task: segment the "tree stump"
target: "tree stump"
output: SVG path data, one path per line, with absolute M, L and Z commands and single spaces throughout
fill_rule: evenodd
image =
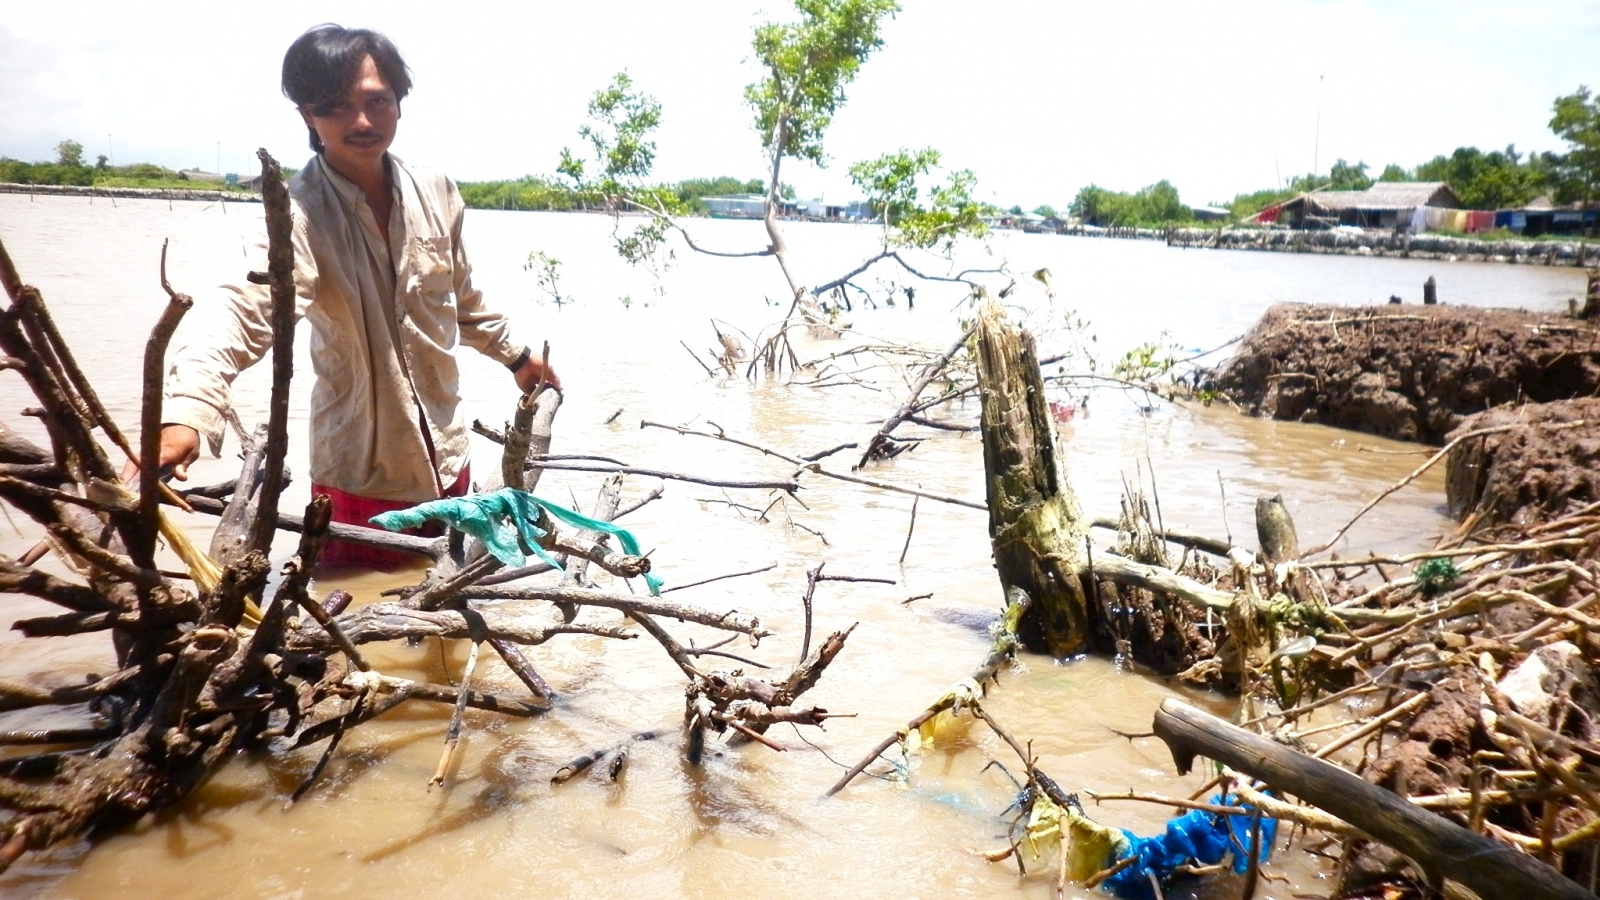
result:
M 1087 521 L 1082 513 L 1068 481 L 1045 396 L 1035 345 L 1031 333 L 1010 324 L 1000 304 L 990 300 L 982 308 L 976 334 L 976 356 L 982 407 L 981 421 L 991 542 L 1002 589 L 1020 588 L 1033 599 L 1018 627 L 1018 637 L 1027 649 L 1061 658 L 1086 651 L 1090 637 L 1090 613 L 1085 590 Z
M 1256 502 L 1256 525 L 1261 554 L 1265 561 L 1273 565 L 1298 559 L 1300 554 L 1295 526 L 1280 494 L 1269 497 L 1259 497 Z

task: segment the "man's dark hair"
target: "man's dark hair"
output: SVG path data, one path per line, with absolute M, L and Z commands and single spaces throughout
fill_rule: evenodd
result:
M 394 92 L 397 103 L 407 95 L 412 84 L 408 68 L 392 41 L 380 33 L 366 29 L 348 29 L 329 23 L 312 27 L 292 43 L 285 56 L 282 71 L 282 92 L 298 106 L 317 116 L 328 116 L 344 98 L 356 79 L 364 58 L 370 55 L 383 78 Z M 323 145 L 314 129 L 309 129 L 311 149 L 321 153 Z

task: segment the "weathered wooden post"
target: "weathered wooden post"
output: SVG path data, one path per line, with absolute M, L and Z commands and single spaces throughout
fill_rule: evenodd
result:
M 1086 651 L 1090 638 L 1090 612 L 1085 590 L 1087 520 L 1083 516 L 1068 480 L 1045 397 L 1036 350 L 1032 334 L 1011 324 L 998 302 L 988 301 L 981 310 L 975 338 L 982 411 L 981 421 L 991 541 L 1002 590 L 1018 587 L 1033 598 L 1017 629 L 1024 647 L 1060 658 Z
M 1437 305 L 1437 300 L 1436 281 L 1432 275 L 1423 284 L 1423 303 L 1426 305 Z

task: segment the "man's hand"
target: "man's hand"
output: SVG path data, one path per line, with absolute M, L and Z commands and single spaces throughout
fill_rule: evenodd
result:
M 524 394 L 536 389 L 543 375 L 549 385 L 560 391 L 561 382 L 553 367 L 547 368 L 539 357 L 531 356 L 514 373 L 515 380 Z M 196 454 L 198 451 L 198 438 L 196 437 Z
M 198 432 L 190 426 L 175 424 L 167 424 L 161 429 L 158 467 L 163 470 L 170 467 L 174 477 L 180 481 L 188 481 L 187 466 L 199 458 L 200 442 Z M 130 460 L 123 468 L 121 478 L 126 483 L 132 483 L 138 477 L 138 466 Z

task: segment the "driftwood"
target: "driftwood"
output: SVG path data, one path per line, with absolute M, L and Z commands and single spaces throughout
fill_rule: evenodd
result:
M 1312 758 L 1202 712 L 1175 700 L 1166 700 L 1154 718 L 1154 731 L 1169 746 L 1181 774 L 1189 771 L 1197 754 L 1214 759 L 1324 810 L 1405 854 L 1425 869 L 1430 878 L 1456 881 L 1483 897 L 1524 897 L 1533 900 L 1580 900 L 1594 895 L 1555 871 L 1515 849 L 1472 832 L 1425 810 L 1336 766 Z
M 293 375 L 293 338 L 295 322 L 294 254 L 289 193 L 278 163 L 262 149 L 258 153 L 263 169 L 262 193 L 269 241 L 267 282 L 271 290 L 272 370 L 274 391 L 271 396 L 264 453 L 266 467 L 257 503 L 261 511 L 250 535 L 250 550 L 264 554 L 269 552 L 276 525 L 279 497 L 285 482 L 284 461 L 287 451 L 288 392 L 276 390 L 279 384 L 288 385 Z
M 904 451 L 908 445 L 891 445 L 890 436 L 900 423 L 911 417 L 922 393 L 945 369 L 956 354 L 966 346 L 973 333 L 973 329 L 968 329 L 942 354 L 926 365 L 920 375 L 912 385 L 905 401 L 898 410 L 887 419 L 869 441 L 860 459 L 852 468 L 857 471 L 873 460 L 890 458 Z
M 834 796 L 877 760 L 891 747 L 905 740 L 908 735 L 936 716 L 963 704 L 973 702 L 992 684 L 997 684 L 1001 667 L 1013 658 L 1019 646 L 1018 633 L 1008 625 L 1022 619 L 1032 602 L 1030 596 L 1020 588 L 1012 587 L 1007 590 L 1007 608 L 1001 619 L 1002 626 L 996 634 L 989 651 L 966 683 L 956 685 L 898 730 L 880 742 L 842 776 L 828 791 L 826 796 Z
M 652 427 L 673 431 L 679 434 L 711 438 L 755 450 L 799 467 L 796 474 L 813 473 L 832 479 L 982 511 L 987 507 L 982 503 L 916 489 L 876 479 L 871 479 L 824 468 L 818 460 L 836 451 L 848 448 L 855 445 L 845 445 L 824 453 L 806 457 L 785 453 L 728 435 L 718 426 L 711 423 L 717 430 L 713 432 L 698 431 L 684 426 L 668 425 L 647 420 L 641 422 L 641 428 Z

